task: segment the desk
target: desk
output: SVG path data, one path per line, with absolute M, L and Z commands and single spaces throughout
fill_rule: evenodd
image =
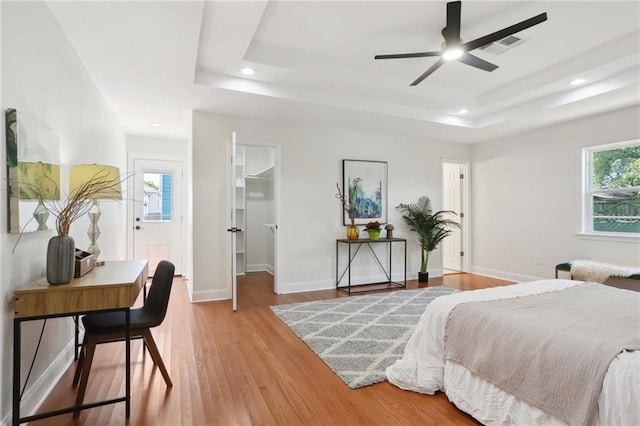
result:
M 337 290 L 342 291 L 348 294 L 391 289 L 398 288 L 406 288 L 406 266 L 407 258 L 406 239 L 402 238 L 380 238 L 376 240 L 366 239 L 358 239 L 354 240 L 344 239 L 340 239 L 336 240 L 336 286 Z M 388 281 L 374 283 L 351 285 L 351 264 L 364 244 L 367 247 L 382 270 Z M 392 263 L 393 243 L 399 243 L 403 244 L 404 252 L 404 282 L 396 282 L 392 280 Z M 346 268 L 339 275 L 339 248 L 342 243 L 348 245 L 348 258 Z M 387 244 L 387 267 L 384 266 L 373 249 L 372 244 Z M 340 284 L 346 273 L 347 275 L 347 286 L 340 286 Z M 354 245 L 356 246 L 355 251 L 351 250 Z M 386 285 L 384 288 L 379 285 Z M 351 288 L 353 287 L 358 288 L 358 290 Z
M 79 315 L 99 311 L 124 311 L 128 330 L 130 325 L 130 308 L 134 303 L 147 278 L 148 260 L 132 260 L 130 261 L 109 261 L 103 266 L 97 266 L 89 273 L 67 284 L 57 285 L 49 285 L 44 277 L 26 286 L 14 290 L 15 304 L 14 327 L 13 378 L 13 425 L 37 420 L 85 409 L 124 401 L 126 405 L 126 418 L 130 416 L 130 336 L 128 332 L 125 347 L 126 375 L 126 395 L 119 398 L 71 407 L 27 417 L 20 418 L 20 403 L 21 326 L 22 322 L 50 318 Z

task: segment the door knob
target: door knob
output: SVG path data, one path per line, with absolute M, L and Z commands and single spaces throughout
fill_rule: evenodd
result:
M 142 227 L 138 225 L 134 227 L 136 228 L 134 229 L 138 230 L 142 229 Z

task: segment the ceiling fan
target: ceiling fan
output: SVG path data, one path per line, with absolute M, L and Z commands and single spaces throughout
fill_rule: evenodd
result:
M 440 57 L 437 61 L 410 85 L 414 87 L 443 65 L 445 61 L 456 60 L 476 68 L 491 72 L 499 67 L 469 53 L 471 51 L 541 23 L 547 20 L 547 14 L 543 13 L 495 32 L 465 43 L 460 39 L 461 1 L 447 2 L 447 16 L 446 27 L 441 31 L 445 40 L 441 51 L 398 54 L 375 55 L 375 59 L 390 59 L 432 57 Z

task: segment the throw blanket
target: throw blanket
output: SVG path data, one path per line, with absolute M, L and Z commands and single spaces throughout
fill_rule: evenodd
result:
M 471 371 L 504 390 L 572 425 L 588 425 L 593 421 L 598 399 L 609 364 L 622 350 L 640 350 L 640 294 L 596 284 L 584 284 L 553 293 L 534 295 L 514 299 L 460 304 L 450 314 L 445 333 L 446 359 L 462 364 Z
M 617 265 L 586 260 L 575 260 L 570 262 L 571 267 L 570 272 L 573 277 L 577 280 L 603 283 L 610 277 L 628 277 L 635 274 L 640 273 L 640 268 L 625 267 Z

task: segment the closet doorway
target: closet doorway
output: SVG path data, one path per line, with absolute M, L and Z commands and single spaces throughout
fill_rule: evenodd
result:
M 238 144 L 236 148 L 236 226 L 243 231 L 235 232 L 236 244 L 236 276 L 243 276 L 249 273 L 269 273 L 273 278 L 273 292 L 278 294 L 277 277 L 277 196 L 278 192 L 276 183 L 277 151 L 274 146 Z
M 464 272 L 468 271 L 468 255 L 467 251 L 469 236 L 468 227 L 469 221 L 467 208 L 468 204 L 468 192 L 469 178 L 468 174 L 469 164 L 466 162 L 442 161 L 442 178 L 443 210 L 449 210 L 454 212 L 458 215 L 454 219 L 461 225 L 460 228 L 454 228 L 452 233 L 442 241 L 442 266 L 444 274 L 450 274 Z

